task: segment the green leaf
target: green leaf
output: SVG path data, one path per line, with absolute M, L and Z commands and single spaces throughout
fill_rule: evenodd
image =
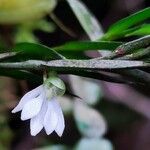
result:
M 143 25 L 133 27 L 125 30 L 116 35 L 117 36 L 112 38 L 118 38 L 116 39 L 123 37 L 136 36 L 140 36 L 149 35 L 150 33 L 150 25 L 148 24 L 141 24 Z M 104 38 L 106 41 L 105 37 L 104 35 Z
M 60 59 L 64 59 L 64 56 L 63 56 L 52 49 L 46 46 L 40 44 L 30 43 L 18 43 L 13 49 L 13 51 L 18 52 L 20 53 L 17 55 L 18 56 L 13 59 L 17 60 L 15 59 L 24 60 L 33 59 L 48 60 Z
M 70 51 L 65 51 L 59 50 L 61 51 L 58 50 L 60 54 L 61 54 L 67 58 L 68 59 L 89 59 L 89 57 L 84 54 L 84 52 L 80 51 L 82 52 L 78 51 L 72 51 L 68 52 Z
M 79 21 L 81 25 L 87 34 L 90 38 L 90 39 L 94 40 L 100 38 L 101 35 L 102 37 L 103 32 L 101 26 L 98 21 L 95 17 L 85 5 L 79 0 L 67 0 L 67 1 L 72 9 L 74 13 Z
M 116 49 L 119 45 L 123 44 L 122 42 L 118 42 L 104 41 L 96 42 L 87 41 L 83 42 L 69 42 L 63 45 L 56 47 L 52 48 L 55 50 L 60 51 L 81 51 L 94 50 L 98 50 L 102 49 L 107 50 L 112 50 Z
M 139 35 L 137 36 L 149 35 L 150 33 L 150 24 L 143 24 L 140 28 L 126 35 L 127 36 L 136 36 Z
M 146 8 L 142 10 L 127 17 L 121 20 L 120 20 L 114 24 L 109 28 L 107 33 L 103 36 L 105 37 L 102 37 L 102 39 L 113 40 L 111 39 L 116 39 L 118 34 L 119 34 L 125 30 L 145 20 L 149 18 L 150 18 L 150 7 L 149 7 L 147 8 Z

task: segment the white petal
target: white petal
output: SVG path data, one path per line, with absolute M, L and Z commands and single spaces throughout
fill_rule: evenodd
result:
M 43 90 L 43 85 L 41 85 L 36 88 L 30 91 L 24 95 L 21 99 L 19 103 L 12 111 L 12 113 L 15 113 L 23 109 L 24 105 L 28 102 L 34 98 L 36 98 Z
M 41 95 L 36 98 L 35 98 L 31 100 L 27 103 L 25 104 L 22 110 L 21 115 L 21 120 L 26 120 L 31 118 L 35 116 L 40 112 L 41 108 L 44 98 L 42 95 L 41 93 Z
M 39 115 L 34 116 L 36 117 L 31 118 L 30 123 L 30 132 L 32 136 L 35 136 L 42 130 L 43 126 L 44 117 L 47 110 L 47 105 L 48 107 L 47 102 L 48 101 L 44 101 L 41 109 L 39 113 L 37 114 Z
M 58 117 L 58 122 L 56 127 L 55 130 L 59 137 L 60 136 L 61 137 L 63 133 L 65 126 L 64 116 L 60 105 L 58 102 L 59 101 L 54 100 L 56 101 L 53 102 L 55 107 L 55 112 L 57 113 Z
M 44 127 L 47 135 L 51 134 L 55 129 L 58 121 L 58 117 L 56 112 L 55 111 L 53 104 L 53 101 L 51 100 L 49 101 L 48 102 L 48 108 L 44 118 Z

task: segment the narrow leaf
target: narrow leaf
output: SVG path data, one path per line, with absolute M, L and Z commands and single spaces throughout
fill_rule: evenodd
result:
M 52 59 L 50 60 L 59 59 L 64 59 L 64 56 L 63 56 L 52 49 L 46 46 L 40 44 L 30 43 L 18 43 L 13 49 L 13 51 L 18 52 L 19 52 L 19 53 L 16 58 L 17 59 L 21 60 L 36 59 L 48 60 Z
M 84 42 L 70 42 L 60 46 L 53 48 L 54 50 L 63 51 L 79 51 L 94 50 L 98 50 L 102 49 L 107 50 L 112 50 L 116 49 L 119 45 L 123 44 L 122 42 L 118 42 L 104 41 L 96 42 L 86 41 Z
M 108 39 L 108 40 L 116 38 L 115 36 L 118 34 L 119 34 L 123 31 L 143 21 L 149 18 L 150 18 L 150 7 L 146 8 L 142 10 L 127 17 L 121 20 L 120 20 L 114 24 L 109 28 L 107 33 L 104 35 L 103 39 Z
M 143 25 L 138 29 L 126 35 L 127 36 L 136 36 L 139 35 L 137 36 L 149 35 L 150 33 L 150 24 L 145 24 Z
M 90 38 L 90 39 L 95 40 L 101 37 L 103 33 L 101 26 L 98 21 L 95 17 L 85 5 L 79 0 L 67 0 L 67 1 L 72 9 L 74 13 L 79 21 L 81 25 L 87 34 Z

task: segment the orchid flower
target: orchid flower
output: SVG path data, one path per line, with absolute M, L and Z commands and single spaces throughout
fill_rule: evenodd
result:
M 44 127 L 45 130 L 47 135 L 51 134 L 54 130 L 58 135 L 58 136 L 62 136 L 65 126 L 64 118 L 62 110 L 57 100 L 57 97 L 64 94 L 65 90 L 65 86 L 63 82 L 59 78 L 55 77 L 50 77 L 52 78 L 49 78 L 41 85 L 25 94 L 21 99 L 19 103 L 12 111 L 12 113 L 17 113 L 15 112 L 21 111 L 21 120 L 26 120 L 30 119 L 30 132 L 32 136 L 36 136 Z

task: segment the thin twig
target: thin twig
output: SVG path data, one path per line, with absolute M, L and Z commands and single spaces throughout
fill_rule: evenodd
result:
M 72 37 L 77 37 L 77 36 L 70 28 L 66 27 L 63 23 L 54 13 L 50 13 L 49 15 L 51 18 L 56 24 L 60 29 Z
M 124 44 L 123 44 L 116 48 L 116 50 L 108 56 L 103 57 L 99 57 L 95 59 L 102 59 L 100 60 L 105 59 L 114 59 L 125 55 L 128 54 L 132 53 L 133 51 L 138 49 L 145 48 L 149 46 L 150 46 L 150 35 L 146 36 L 145 36 L 136 40 L 130 41 L 132 42 L 128 42 Z
M 123 60 L 138 60 L 143 59 L 150 58 L 150 47 L 148 47 L 146 48 L 141 50 L 135 53 L 128 55 L 127 55 L 123 57 L 119 57 L 118 59 Z

